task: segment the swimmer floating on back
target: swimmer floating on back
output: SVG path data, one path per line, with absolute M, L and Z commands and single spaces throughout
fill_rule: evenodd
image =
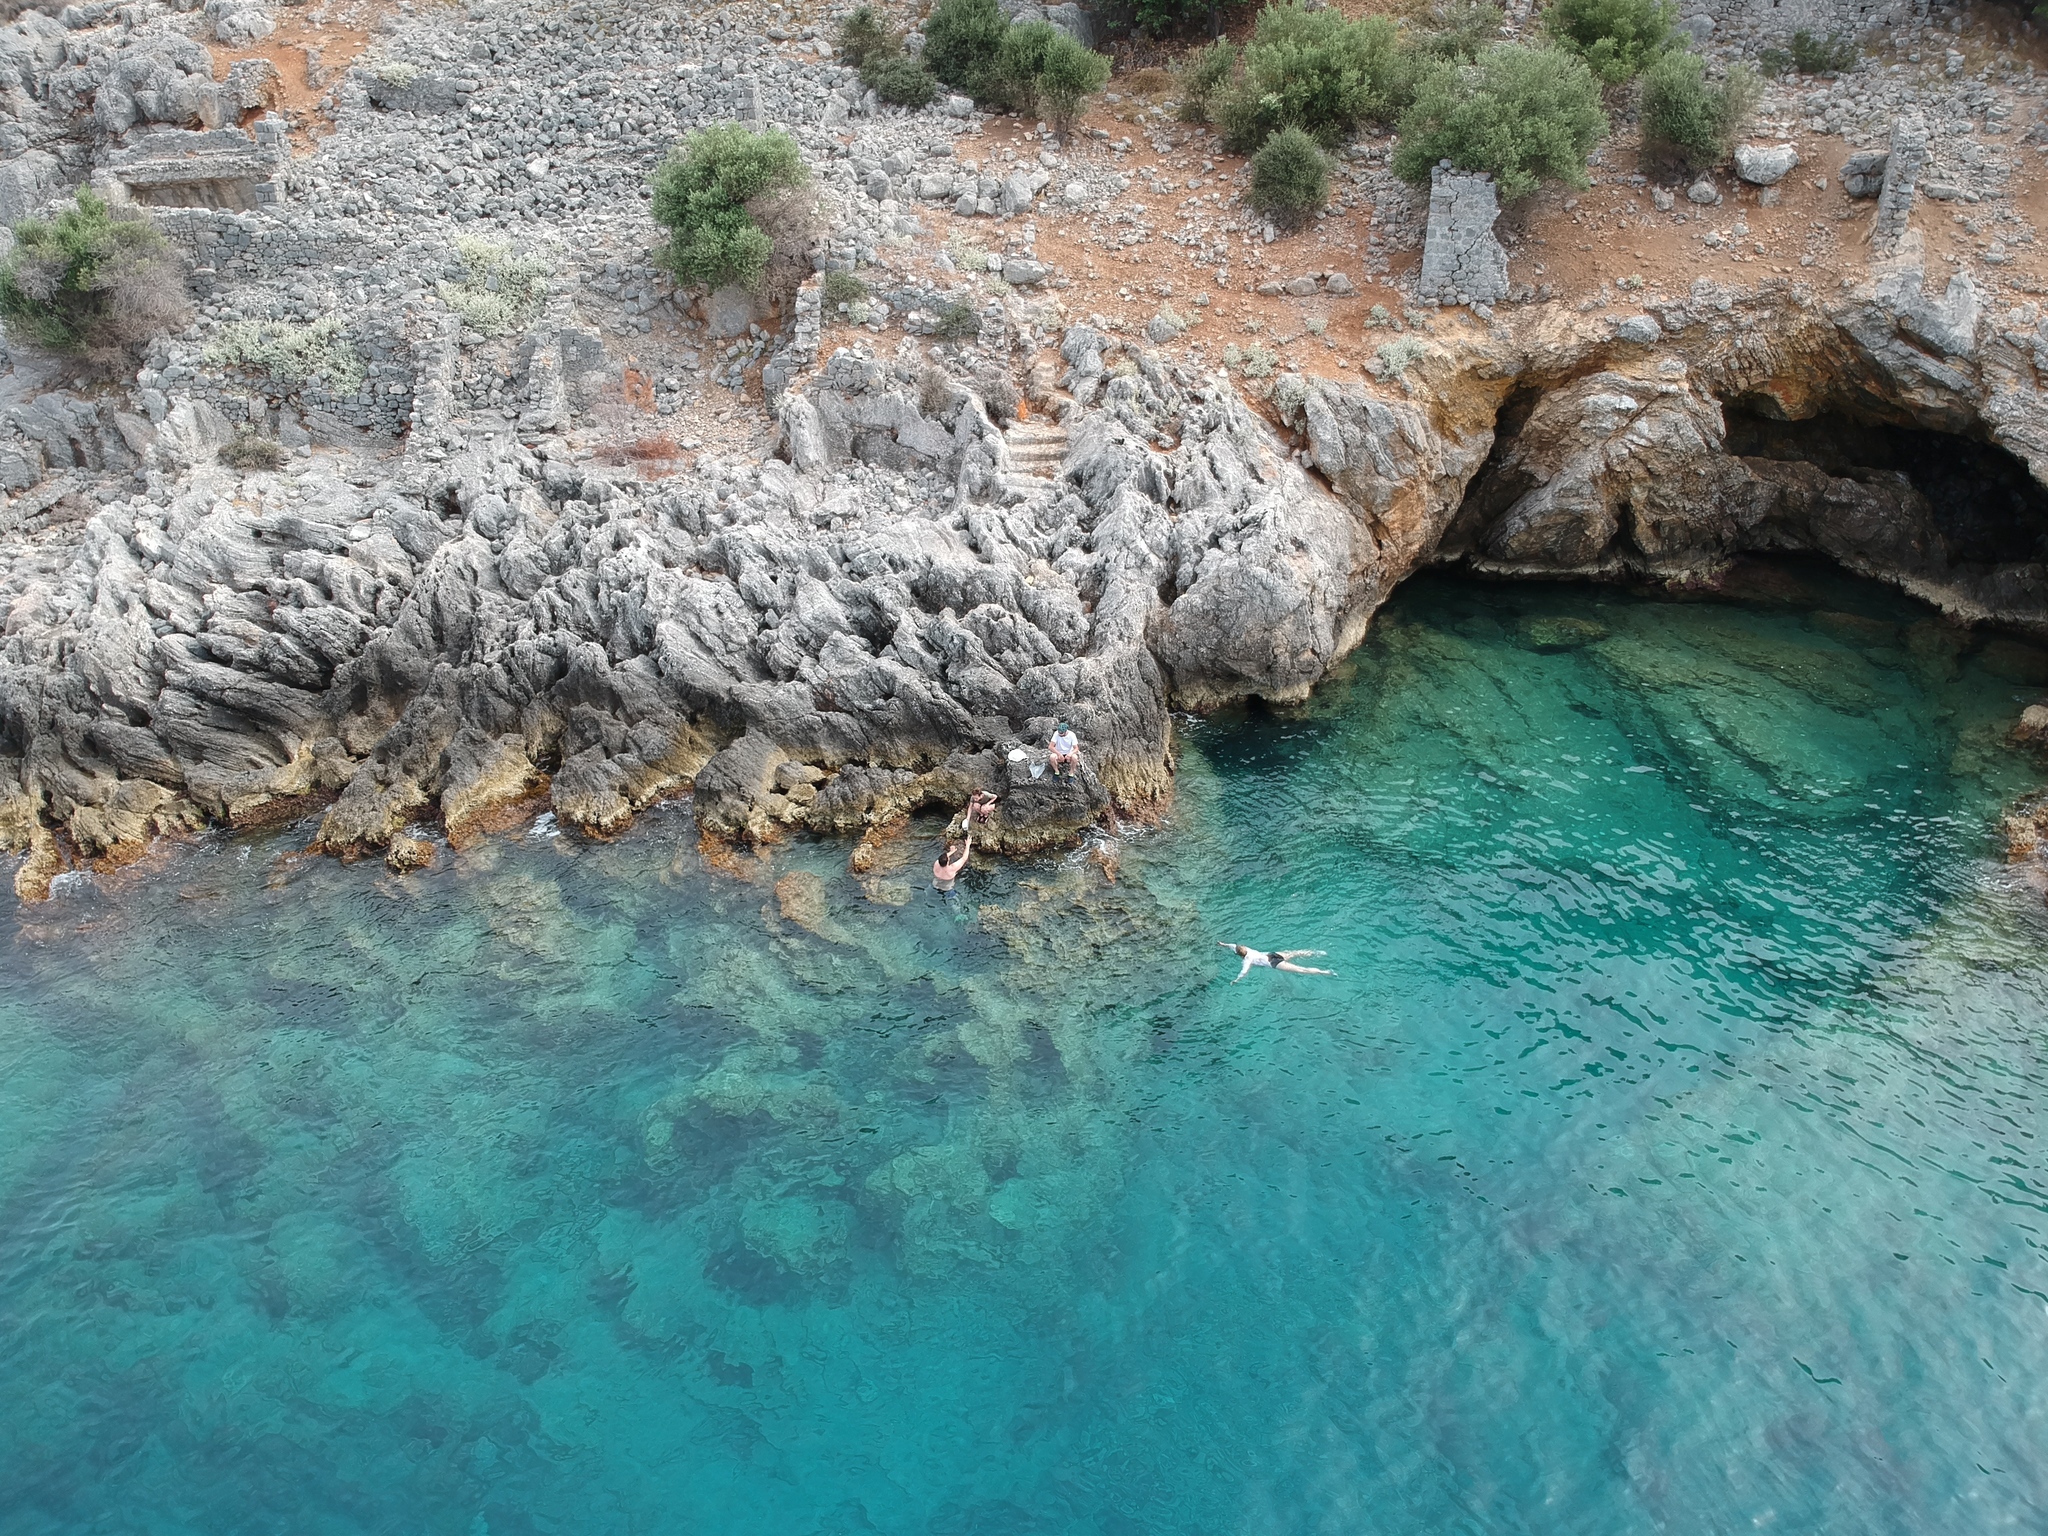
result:
M 1233 978 L 1233 985 L 1243 980 L 1253 967 L 1264 967 L 1298 974 L 1335 975 L 1334 971 L 1297 965 L 1293 963 L 1297 958 L 1320 956 L 1327 952 L 1306 949 L 1291 951 L 1261 951 L 1219 940 L 1219 946 L 1232 950 L 1242 958 L 1243 964 L 1237 977 Z

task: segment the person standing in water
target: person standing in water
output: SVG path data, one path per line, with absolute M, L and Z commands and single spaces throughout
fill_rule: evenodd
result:
M 1314 950 L 1276 951 L 1259 951 L 1240 944 L 1219 941 L 1219 947 L 1233 950 L 1243 961 L 1239 974 L 1233 980 L 1232 985 L 1242 981 L 1253 967 L 1262 967 L 1299 974 L 1334 975 L 1334 971 L 1298 965 L 1292 962 L 1300 958 L 1320 956 L 1326 952 Z
M 934 889 L 948 894 L 953 891 L 955 882 L 966 866 L 971 855 L 972 835 L 970 830 L 962 843 L 948 843 L 942 856 L 933 863 L 932 872 Z

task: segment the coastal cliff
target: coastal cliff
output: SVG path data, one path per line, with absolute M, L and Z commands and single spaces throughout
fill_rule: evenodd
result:
M 692 788 L 707 832 L 759 839 L 781 825 L 847 834 L 990 783 L 1007 792 L 997 846 L 1037 846 L 1169 790 L 1173 709 L 1303 698 L 1409 572 L 1448 560 L 1485 573 L 1708 583 L 1741 553 L 1812 551 L 1915 594 L 1959 619 L 2048 633 L 2043 493 L 2029 472 L 2048 463 L 2048 330 L 2037 317 L 1983 315 L 1966 278 L 1931 296 L 1910 248 L 1859 291 L 1824 299 L 1790 282 L 1738 293 L 1708 283 L 1619 323 L 1540 309 L 1446 328 L 1398 388 L 1282 375 L 1262 401 L 1078 325 L 1063 337 L 1067 451 L 1048 476 L 1021 474 L 973 388 L 843 350 L 794 395 L 784 415 L 791 456 L 677 485 L 618 484 L 503 441 L 371 487 L 316 473 L 260 487 L 205 466 L 160 510 L 109 509 L 41 541 L 36 577 L 10 595 L 0 715 L 22 754 L 0 763 L 0 836 L 32 853 L 17 882 L 32 897 L 66 858 L 122 860 L 157 835 L 290 813 L 328 795 L 316 846 L 349 856 L 385 850 L 410 822 L 440 820 L 457 840 L 500 808 L 546 797 L 560 821 L 605 836 L 650 802 Z M 1032 777 L 1006 751 L 1039 743 L 1061 716 L 1088 742 L 1089 770 L 1075 787 Z M 923 499 L 895 492 L 869 438 L 925 446 L 944 483 Z

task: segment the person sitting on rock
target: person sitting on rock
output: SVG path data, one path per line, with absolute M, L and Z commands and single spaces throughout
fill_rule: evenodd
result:
M 1319 956 L 1326 952 L 1311 950 L 1283 951 L 1268 952 L 1255 950 L 1243 945 L 1220 941 L 1218 946 L 1232 950 L 1244 960 L 1239 973 L 1233 980 L 1232 985 L 1242 981 L 1253 967 L 1263 967 L 1299 974 L 1334 975 L 1334 971 L 1297 965 L 1293 962 L 1300 958 Z
M 972 793 L 966 810 L 963 825 L 970 830 L 974 825 L 988 822 L 998 801 L 998 796 L 991 792 L 977 789 Z
M 939 891 L 949 893 L 954 890 L 955 881 L 965 868 L 971 855 L 972 836 L 970 831 L 961 843 L 948 842 L 941 858 L 935 861 L 932 871 L 934 888 Z
M 1048 744 L 1048 764 L 1060 778 L 1069 778 L 1080 765 L 1078 739 L 1068 722 L 1060 721 Z

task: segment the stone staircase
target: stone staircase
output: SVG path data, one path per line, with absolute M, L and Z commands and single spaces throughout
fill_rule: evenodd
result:
M 1005 431 L 1004 436 L 1012 466 L 1009 479 L 1012 486 L 1021 491 L 1043 490 L 1057 483 L 1068 450 L 1069 440 L 1066 428 L 1053 418 L 1034 418 L 1013 422 Z

